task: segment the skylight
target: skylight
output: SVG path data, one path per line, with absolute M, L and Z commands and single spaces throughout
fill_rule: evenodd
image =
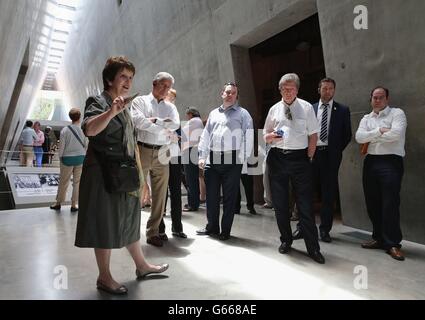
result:
M 33 62 L 40 63 L 42 58 L 47 59 L 47 72 L 42 89 L 45 90 L 52 90 L 55 80 L 56 74 L 60 68 L 69 36 L 73 29 L 73 20 L 78 7 L 81 0 L 49 0 L 47 3 L 46 22 L 43 26 L 38 47 L 38 53 L 34 58 L 38 61 Z M 44 55 L 40 54 L 45 51 Z

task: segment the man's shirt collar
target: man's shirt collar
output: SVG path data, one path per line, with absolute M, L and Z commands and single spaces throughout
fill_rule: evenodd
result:
M 219 108 L 219 112 L 223 113 L 224 112 L 231 109 L 236 110 L 239 105 L 238 106 L 238 102 L 237 101 L 234 105 L 230 106 L 225 109 L 222 104 Z
M 384 117 L 388 115 L 390 111 L 390 108 L 391 107 L 387 106 L 385 108 L 378 112 L 380 113 L 376 114 L 373 110 L 371 114 L 373 116 L 371 117 L 376 117 L 376 118 L 380 117 Z

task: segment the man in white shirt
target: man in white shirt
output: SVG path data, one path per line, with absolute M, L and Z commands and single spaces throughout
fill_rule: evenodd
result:
M 280 233 L 281 244 L 278 251 L 283 255 L 289 252 L 293 241 L 290 222 L 289 205 L 289 183 L 291 180 L 296 196 L 296 204 L 299 211 L 300 224 L 309 256 L 318 263 L 322 264 L 326 262 L 320 251 L 318 240 L 318 233 L 315 223 L 312 205 L 313 197 L 313 181 L 311 161 L 314 155 L 318 138 L 317 134 L 320 130 L 312 105 L 306 101 L 297 98 L 300 82 L 299 78 L 296 74 L 290 73 L 283 76 L 279 82 L 279 89 L 282 96 L 282 100 L 270 108 L 264 127 L 264 138 L 267 143 L 271 144 L 271 148 L 268 154 L 267 161 L 273 204 Z
M 164 72 L 160 72 L 153 78 L 153 88 L 151 93 L 147 95 L 138 97 L 133 100 L 131 107 L 132 116 L 137 133 L 137 137 L 144 176 L 150 175 L 152 192 L 152 203 L 151 214 L 148 220 L 146 235 L 148 244 L 160 247 L 163 245 L 163 240 L 167 240 L 164 235 L 162 240 L 159 233 L 159 227 L 164 211 L 165 202 L 169 176 L 169 161 L 170 159 L 169 146 L 171 142 L 171 137 L 180 125 L 179 115 L 174 104 L 164 100 L 174 83 L 174 79 L 171 74 Z
M 404 255 L 401 251 L 402 232 L 400 226 L 400 211 L 399 213 L 401 183 L 404 170 L 403 164 L 405 137 L 407 122 L 404 112 L 398 108 L 388 107 L 389 89 L 378 87 L 371 91 L 371 104 L 373 111 L 363 117 L 356 133 L 356 142 L 364 144 L 368 144 L 366 157 L 364 161 L 363 174 L 363 187 L 368 214 L 373 225 L 372 240 L 361 245 L 365 249 L 383 249 L 395 259 L 400 261 L 404 260 Z

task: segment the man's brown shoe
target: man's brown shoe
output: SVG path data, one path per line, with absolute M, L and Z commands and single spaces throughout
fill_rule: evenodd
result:
M 376 240 L 372 240 L 361 244 L 361 247 L 367 249 L 383 249 L 382 245 L 377 241 Z
M 159 234 L 159 238 L 163 241 L 168 241 L 168 237 L 166 233 L 161 233 L 163 234 Z
M 154 246 L 161 247 L 163 246 L 163 242 L 159 236 L 155 236 L 151 237 L 147 239 L 147 243 L 150 244 Z
M 401 261 L 405 260 L 405 259 L 404 255 L 400 249 L 396 247 L 393 247 L 388 250 L 387 251 L 388 254 L 392 256 L 391 257 L 397 260 Z

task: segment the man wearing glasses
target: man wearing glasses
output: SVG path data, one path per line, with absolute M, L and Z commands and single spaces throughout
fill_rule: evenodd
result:
M 238 194 L 242 165 L 251 153 L 253 145 L 253 121 L 248 111 L 240 106 L 237 101 L 238 95 L 238 87 L 233 83 L 226 83 L 221 93 L 222 105 L 211 112 L 200 139 L 199 147 L 199 167 L 205 170 L 207 217 L 207 224 L 205 228 L 196 232 L 200 235 L 219 235 L 219 240 L 228 240 L 230 236 Z M 223 193 L 223 214 L 221 222 L 221 232 L 219 219 L 220 211 L 220 191 L 222 187 Z
M 272 200 L 280 233 L 281 244 L 278 251 L 283 255 L 289 252 L 293 241 L 290 222 L 289 205 L 289 184 L 290 180 L 296 195 L 296 204 L 299 211 L 300 225 L 302 229 L 308 254 L 317 263 L 324 264 L 325 260 L 320 251 L 318 240 L 318 232 L 316 227 L 312 208 L 313 192 L 313 181 L 311 161 L 314 155 L 318 138 L 317 133 L 321 130 L 311 104 L 297 97 L 300 84 L 298 75 L 291 73 L 283 76 L 279 82 L 279 89 L 283 99 L 270 108 L 264 127 L 264 140 L 272 146 L 267 158 L 267 165 L 269 166 Z

